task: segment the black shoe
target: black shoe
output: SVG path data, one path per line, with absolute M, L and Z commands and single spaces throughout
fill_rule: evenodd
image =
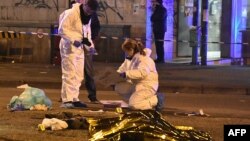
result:
M 96 98 L 90 98 L 90 102 L 93 103 L 98 104 L 102 103 Z
M 62 102 L 62 98 L 61 97 L 58 101 L 58 102 Z
M 111 87 L 114 92 L 115 90 L 115 84 L 113 84 L 109 86 Z
M 165 61 L 163 60 L 154 60 L 155 63 L 165 63 Z
M 88 106 L 86 104 L 80 101 L 75 101 L 77 102 L 72 102 L 73 106 L 76 108 L 86 108 Z

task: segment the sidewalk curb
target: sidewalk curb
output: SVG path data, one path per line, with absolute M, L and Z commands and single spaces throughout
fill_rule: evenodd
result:
M 238 95 L 236 94 L 250 95 L 250 89 L 248 88 L 240 88 L 218 87 L 209 87 L 199 86 L 201 87 L 195 86 L 160 86 L 159 89 L 160 91 L 174 93 L 187 93 L 204 94 L 233 94 Z
M 205 94 L 237 94 L 250 95 L 250 88 L 246 87 L 235 87 L 215 86 L 203 86 L 205 85 L 196 86 L 188 85 L 190 86 L 181 85 L 183 86 L 179 85 L 175 84 L 177 85 L 170 85 L 168 86 L 164 85 L 159 87 L 159 91 L 169 93 L 186 93 Z M 50 82 L 42 81 L 44 82 L 30 81 L 26 81 L 25 83 L 20 81 L 6 81 L 0 80 L 0 87 L 16 87 L 23 84 L 27 84 L 33 87 L 35 87 L 43 89 L 61 89 L 61 82 Z M 97 86 L 97 90 L 100 91 L 111 91 L 114 90 L 110 87 L 106 87 L 98 85 Z M 84 85 L 85 84 L 82 84 L 81 89 L 84 90 L 86 89 Z

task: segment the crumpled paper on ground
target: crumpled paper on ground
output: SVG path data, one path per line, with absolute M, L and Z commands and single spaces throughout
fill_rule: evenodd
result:
M 50 119 L 46 118 L 44 118 L 41 124 L 38 125 L 38 129 L 42 131 L 46 129 L 56 130 L 60 130 L 65 129 L 69 126 L 68 125 L 65 121 L 55 118 Z

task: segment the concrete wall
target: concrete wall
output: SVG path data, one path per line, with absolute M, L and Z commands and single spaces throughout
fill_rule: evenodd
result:
M 52 24 L 57 23 L 58 17 L 61 12 L 68 8 L 69 0 L 2 0 L 0 4 L 0 26 L 6 24 L 13 23 L 17 24 L 21 24 L 25 23 L 30 24 L 36 23 L 43 24 Z M 141 36 L 145 35 L 145 0 L 98 0 L 99 4 L 99 8 L 98 12 L 99 18 L 102 24 L 128 25 L 132 25 L 132 35 L 137 36 Z
M 0 19 L 1 23 L 49 23 L 53 23 L 57 21 L 58 17 L 58 16 L 64 9 L 68 7 L 68 1 L 66 0 L 55 0 L 2 0 L 0 4 Z
M 18 32 L 22 31 L 31 32 L 36 32 L 39 30 L 43 30 L 41 31 L 50 33 L 50 26 L 57 23 L 60 13 L 67 9 L 69 4 L 69 0 L 1 0 L 0 5 L 0 30 L 5 31 L 13 30 Z M 145 37 L 145 19 L 146 15 L 145 8 L 145 0 L 98 0 L 99 4 L 99 8 L 98 13 L 101 24 L 114 25 L 131 25 L 131 37 Z M 43 47 L 45 51 L 46 50 L 50 49 L 50 38 L 45 37 L 45 42 Z M 32 41 L 28 40 L 25 42 L 32 46 L 37 46 L 38 41 Z
M 131 25 L 131 35 L 134 36 L 145 36 L 145 26 L 146 16 L 145 1 L 147 0 L 99 0 L 100 8 L 98 11 L 99 17 L 100 20 L 102 24 L 121 25 Z
M 57 23 L 58 15 L 68 7 L 68 0 L 7 0 L 1 0 L 0 5 L 0 30 L 3 31 L 29 32 L 35 32 L 39 31 L 47 33 L 50 33 L 50 29 L 51 25 Z M 44 36 L 40 38 L 36 35 L 30 35 L 26 34 L 21 38 L 14 39 L 10 39 L 4 38 L 0 39 L 1 53 L 1 57 L 6 57 L 6 58 L 22 62 L 43 63 L 50 63 L 51 54 L 51 43 L 50 36 Z

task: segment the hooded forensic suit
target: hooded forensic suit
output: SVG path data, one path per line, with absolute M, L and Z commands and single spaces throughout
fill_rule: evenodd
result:
M 158 88 L 159 83 L 158 82 L 158 74 L 155 65 L 154 61 L 149 57 L 151 50 L 149 49 L 145 49 L 145 51 L 147 55 L 145 56 L 139 54 L 139 53 L 135 54 L 131 61 L 127 59 L 125 59 L 124 63 L 120 66 L 117 72 L 121 73 L 124 72 L 126 73 L 126 78 L 128 79 L 126 83 L 119 83 L 115 86 L 115 90 L 125 98 L 129 99 L 129 106 L 136 109 L 145 110 L 154 108 L 157 104 L 157 102 L 158 102 L 156 93 Z
M 83 25 L 80 16 L 80 4 L 74 4 L 72 8 L 65 11 L 60 15 L 59 22 L 59 27 L 58 32 L 61 37 L 60 43 L 59 47 L 60 47 L 61 58 L 62 76 L 62 88 L 61 92 L 62 102 L 75 101 L 79 101 L 78 97 L 79 95 L 79 88 L 84 77 L 83 78 L 84 71 L 83 73 L 84 67 L 84 54 L 83 45 L 79 46 L 81 47 L 76 47 L 72 44 L 76 41 L 82 42 L 83 38 L 88 38 L 88 39 L 91 43 L 90 47 L 94 47 L 94 45 L 91 39 L 91 29 L 90 27 L 91 21 L 90 19 L 88 24 Z

